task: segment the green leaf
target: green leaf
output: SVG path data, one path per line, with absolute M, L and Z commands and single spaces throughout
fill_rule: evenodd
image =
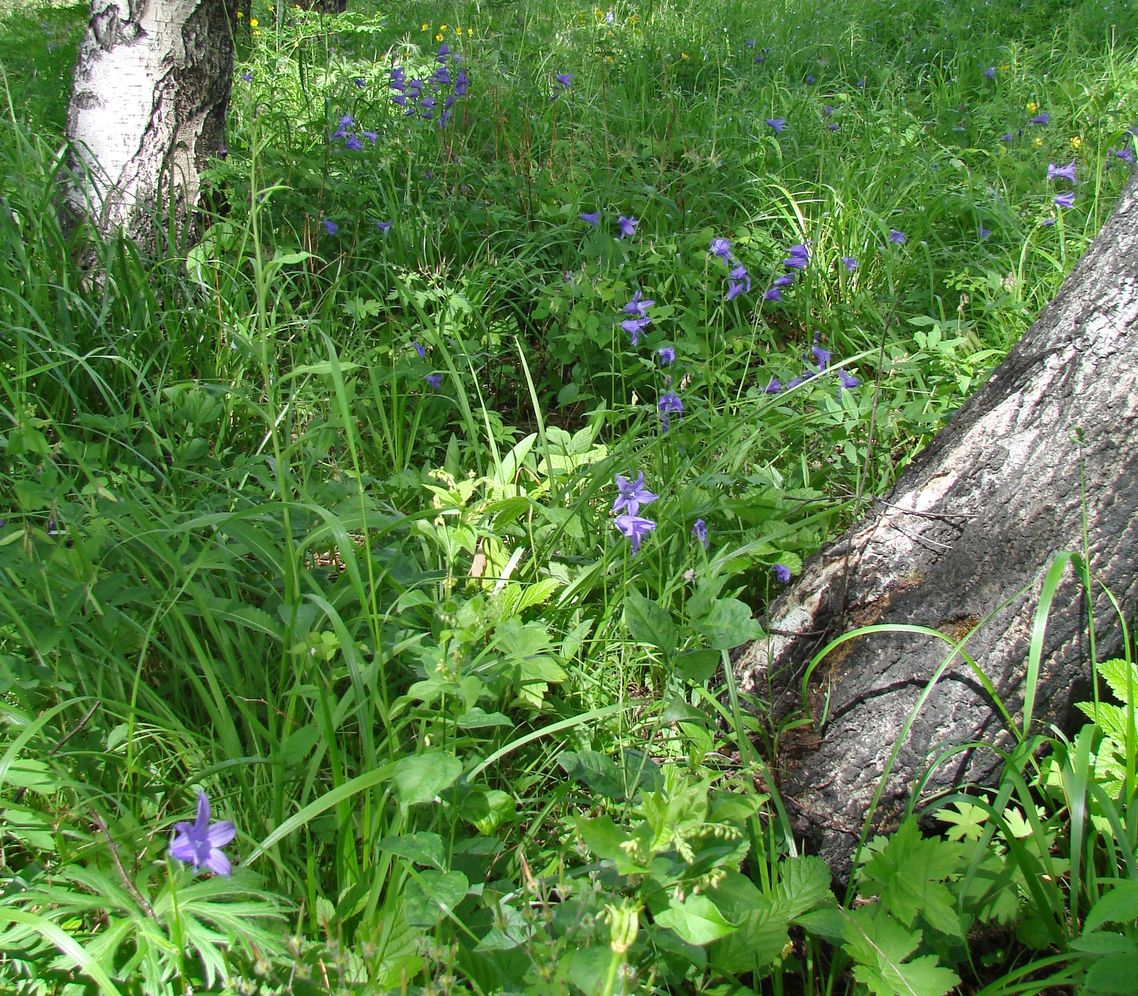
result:
M 831 870 L 824 859 L 812 855 L 785 858 L 777 867 L 779 881 L 775 891 L 774 904 L 777 910 L 789 919 L 794 919 L 828 901 L 834 901 L 831 889 Z
M 691 895 L 679 906 L 674 906 L 656 915 L 655 921 L 658 925 L 672 930 L 688 943 L 700 946 L 706 945 L 735 931 L 736 927 L 728 922 L 708 897 L 701 895 Z
M 608 969 L 614 956 L 610 948 L 605 945 L 576 950 L 566 958 L 568 979 L 579 989 L 586 994 L 603 992 Z
M 460 871 L 442 872 L 434 869 L 411 875 L 407 880 L 402 895 L 404 914 L 409 925 L 429 929 L 445 917 L 449 916 L 466 895 L 469 885 L 467 878 Z
M 676 628 L 669 612 L 656 602 L 645 597 L 634 589 L 626 592 L 624 608 L 624 622 L 633 640 L 659 648 L 666 657 L 671 657 L 675 652 L 678 640 Z
M 402 802 L 406 806 L 433 802 L 439 794 L 455 782 L 462 772 L 462 762 L 452 754 L 441 751 L 430 751 L 425 753 L 402 758 L 395 763 L 393 779 Z
M 907 994 L 914 996 L 941 996 L 960 982 L 959 977 L 953 972 L 939 965 L 935 957 L 930 955 L 906 961 L 921 944 L 922 932 L 908 929 L 879 905 L 862 907 L 845 916 L 845 949 L 858 963 L 853 972 L 855 979 L 880 996 Z
M 749 607 L 737 599 L 715 599 L 704 618 L 692 620 L 698 630 L 707 640 L 710 647 L 716 650 L 729 650 L 762 637 L 761 624 L 753 618 Z
M 682 652 L 675 660 L 674 665 L 676 674 L 682 679 L 697 684 L 701 684 L 711 678 L 716 672 L 720 664 L 721 656 L 717 650 L 705 649 L 692 649 Z
M 383 837 L 379 845 L 380 850 L 397 855 L 415 863 L 441 870 L 445 864 L 444 846 L 440 835 L 430 832 L 417 832 L 410 834 Z
M 557 758 L 558 763 L 569 776 L 582 782 L 594 792 L 610 800 L 623 800 L 627 798 L 623 776 L 614 761 L 606 755 L 590 750 L 585 750 L 580 752 L 564 751 Z
M 1087 973 L 1082 991 L 1089 994 L 1108 993 L 1126 994 L 1135 992 L 1135 981 L 1138 976 L 1138 952 L 1111 955 L 1100 959 L 1093 964 Z
M 745 915 L 738 925 L 736 932 L 716 943 L 711 952 L 712 964 L 720 970 L 734 974 L 740 974 L 755 970 L 762 973 L 779 959 L 789 940 L 788 931 L 789 920 L 782 916 L 763 899 L 761 907 Z
M 589 818 L 578 816 L 576 820 L 576 827 L 584 843 L 595 856 L 602 859 L 614 860 L 622 856 L 621 844 L 630 839 L 628 834 L 616 825 L 610 817 L 604 816 Z
M 1106 893 L 1093 905 L 1084 922 L 1083 933 L 1090 933 L 1106 923 L 1116 923 L 1129 924 L 1138 918 L 1138 882 L 1124 880 L 1118 882 L 1110 891 Z

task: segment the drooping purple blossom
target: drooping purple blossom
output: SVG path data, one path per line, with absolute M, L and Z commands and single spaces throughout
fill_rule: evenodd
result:
M 786 118 L 779 117 L 765 119 L 765 123 L 776 133 L 780 133 L 785 129 L 787 122 Z
M 426 349 L 422 344 L 416 341 L 412 341 L 411 346 L 420 358 L 425 358 L 426 354 Z
M 646 317 L 648 309 L 656 303 L 653 299 L 642 299 L 642 291 L 638 289 L 634 293 L 633 297 L 623 306 L 622 310 L 625 314 L 636 315 L 642 318 Z
M 907 235 L 902 231 L 895 229 L 891 229 L 888 236 L 888 242 L 898 245 L 906 244 L 907 240 Z
M 245 82 L 252 82 L 253 78 L 252 72 L 248 70 L 241 72 L 240 76 L 241 80 Z
M 773 571 L 775 578 L 782 584 L 787 584 L 791 579 L 792 573 L 788 567 L 782 564 L 774 564 Z
M 732 256 L 730 241 L 724 238 L 713 238 L 709 247 L 709 254 L 719 258 L 726 264 L 730 264 Z
M 1135 161 L 1135 154 L 1134 149 L 1130 146 L 1126 146 L 1117 150 L 1110 150 L 1113 154 L 1114 158 L 1133 164 Z
M 615 475 L 614 482 L 618 491 L 618 495 L 612 507 L 612 513 L 624 512 L 632 516 L 636 516 L 642 507 L 656 500 L 660 496 L 647 490 L 643 471 L 640 471 L 636 479 L 632 481 L 620 474 Z
M 694 521 L 691 532 L 693 536 L 702 546 L 706 551 L 709 542 L 706 522 L 701 518 Z
M 555 76 L 555 81 L 563 88 L 569 88 L 572 84 L 574 76 L 570 73 L 562 73 Z
M 1049 163 L 1047 169 L 1047 180 L 1065 179 L 1073 183 L 1077 182 L 1076 177 L 1077 163 L 1073 160 L 1065 166 L 1058 166 L 1053 163 Z
M 594 212 L 581 212 L 579 215 L 579 219 L 584 221 L 591 225 L 594 228 L 599 227 L 602 215 L 600 211 Z
M 662 346 L 658 348 L 657 352 L 661 366 L 669 366 L 673 364 L 675 360 L 675 351 L 673 347 L 669 346 Z
M 622 215 L 618 217 L 619 238 L 623 239 L 632 236 L 635 232 L 639 221 L 636 217 Z
M 856 377 L 848 373 L 839 367 L 836 372 L 840 382 L 840 388 L 854 388 L 859 386 L 860 382 Z
M 984 74 L 987 79 L 992 80 L 996 78 L 996 66 L 990 66 L 984 70 Z
M 748 293 L 751 289 L 751 279 L 745 267 L 741 263 L 730 271 L 729 276 L 729 285 L 725 300 L 729 301 L 743 293 Z
M 830 362 L 832 356 L 831 352 L 823 348 L 816 343 L 811 346 L 811 353 L 819 367 L 819 371 L 824 371 Z
M 773 376 L 765 389 L 764 393 L 769 394 L 774 394 L 778 393 L 782 390 L 782 386 L 777 378 Z
M 321 223 L 324 230 L 328 235 L 336 236 L 339 232 L 339 225 L 333 220 L 328 218 L 324 218 Z
M 631 341 L 631 346 L 634 348 L 639 345 L 639 338 L 648 324 L 650 323 L 651 319 L 647 317 L 636 318 L 623 320 L 620 324 L 623 331 L 629 334 Z
M 442 382 L 442 373 L 432 373 L 424 376 L 424 380 L 435 390 L 439 390 Z
M 856 270 L 858 266 L 858 261 L 856 257 L 848 256 L 841 256 L 841 262 L 848 272 L 852 272 Z
M 977 233 L 980 240 L 985 241 L 990 238 L 992 231 L 982 226 L 978 226 Z
M 794 276 L 791 274 L 783 274 L 771 281 L 773 286 L 779 288 L 791 286 L 794 282 Z
M 353 151 L 358 151 L 363 149 L 363 143 L 359 137 L 354 134 L 350 134 L 344 140 L 344 145 L 346 149 Z
M 657 405 L 657 410 L 663 432 L 668 432 L 670 428 L 670 415 L 683 415 L 684 408 L 681 399 L 674 391 L 668 391 L 659 398 Z
M 763 294 L 763 300 L 769 302 L 782 302 L 782 294 L 780 289 L 776 287 L 771 287 Z
M 636 554 L 644 537 L 656 528 L 656 523 L 649 519 L 631 513 L 616 516 L 614 520 L 615 527 L 630 541 L 632 554 Z
M 231 863 L 221 849 L 232 841 L 236 835 L 235 825 L 229 821 L 210 822 L 210 804 L 206 792 L 200 791 L 195 822 L 176 822 L 175 835 L 169 849 L 171 856 L 180 861 L 191 864 L 196 872 L 203 867 L 218 875 L 229 876 L 232 870 Z
M 1049 124 L 1050 116 L 1048 112 L 1041 112 L 1029 119 L 1028 123 L 1032 125 L 1045 126 Z
M 1069 208 L 1073 207 L 1075 195 L 1074 192 L 1067 192 L 1065 193 L 1059 194 L 1054 197 L 1054 203 L 1061 208 Z

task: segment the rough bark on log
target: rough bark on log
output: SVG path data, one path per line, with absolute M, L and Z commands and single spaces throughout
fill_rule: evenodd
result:
M 802 708 L 801 680 L 813 656 L 832 638 L 871 623 L 924 625 L 961 638 L 1017 721 L 1022 704 L 1032 616 L 1046 567 L 1059 550 L 1083 550 L 1083 474 L 1091 569 L 1130 612 L 1138 598 L 1138 176 L 1134 175 L 1098 237 L 1056 296 L 979 392 L 970 399 L 867 516 L 808 562 L 797 582 L 770 607 L 769 629 L 778 635 L 746 648 L 734 664 L 742 686 L 775 703 L 776 720 Z M 776 771 L 798 830 L 843 878 L 876 787 L 913 704 L 951 646 L 937 639 L 877 632 L 838 646 L 810 676 L 807 707 L 817 721 L 825 707 L 826 725 L 785 740 Z M 957 656 L 934 690 L 901 749 L 873 820 L 876 828 L 890 827 L 935 756 L 955 744 L 1011 742 L 997 712 L 969 668 Z M 1068 571 L 1049 616 L 1033 728 L 1070 724 L 1071 702 L 1087 696 L 1091 669 L 1086 641 L 1087 596 Z M 995 752 L 975 749 L 956 754 L 930 779 L 929 792 L 966 782 L 990 782 L 999 770 Z M 1121 652 L 1121 632 L 1100 589 L 1094 598 L 1099 660 Z
M 68 134 L 74 159 L 72 182 L 67 193 L 68 206 L 77 216 L 89 218 L 105 236 L 122 230 L 147 246 L 153 246 L 168 224 L 171 209 L 178 234 L 191 236 L 205 162 L 222 148 L 233 65 L 232 0 L 92 0 L 89 25 L 80 50 L 68 116 Z

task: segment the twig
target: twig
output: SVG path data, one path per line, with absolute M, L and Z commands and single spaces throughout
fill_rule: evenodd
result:
M 100 815 L 92 808 L 89 813 L 92 820 L 99 831 L 105 836 L 111 851 L 112 859 L 124 886 L 150 919 L 156 923 L 160 923 L 151 905 L 130 879 L 125 870 L 119 857 L 117 845 L 111 836 L 106 825 Z

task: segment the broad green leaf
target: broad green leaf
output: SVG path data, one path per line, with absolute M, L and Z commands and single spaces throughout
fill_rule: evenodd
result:
M 403 758 L 395 763 L 393 780 L 404 806 L 433 802 L 439 794 L 455 782 L 462 772 L 462 763 L 454 755 L 441 751 L 431 751 Z
M 630 835 L 617 826 L 609 816 L 590 818 L 578 816 L 576 820 L 577 829 L 584 843 L 595 856 L 602 859 L 614 860 L 622 855 L 621 844 L 630 839 Z
M 1090 933 L 1106 923 L 1114 922 L 1128 924 L 1138 919 L 1138 882 L 1122 879 L 1110 891 L 1105 893 L 1092 907 L 1087 916 L 1083 927 L 1084 933 Z
M 1089 994 L 1134 994 L 1138 977 L 1138 951 L 1129 953 L 1110 955 L 1095 961 L 1087 973 L 1082 992 Z
M 562 964 L 567 964 L 567 973 L 571 982 L 584 993 L 589 994 L 603 992 L 608 970 L 614 956 L 608 945 L 598 945 L 574 951 L 563 960 Z
M 606 755 L 592 750 L 584 750 L 579 752 L 563 751 L 557 758 L 558 763 L 570 777 L 577 779 L 594 792 L 610 800 L 625 800 L 626 795 L 623 775 L 613 760 Z
M 702 894 L 689 896 L 681 905 L 672 907 L 656 915 L 655 921 L 658 925 L 672 930 L 688 943 L 700 946 L 706 945 L 735 931 L 736 927 L 727 921 L 708 897 Z
M 752 617 L 752 613 L 749 607 L 737 599 L 716 599 L 704 617 L 693 620 L 694 624 L 707 640 L 710 647 L 716 650 L 729 650 L 757 639 L 763 634 L 760 623 Z
M 789 921 L 763 901 L 764 906 L 745 915 L 738 925 L 737 931 L 717 942 L 711 950 L 711 960 L 713 965 L 723 971 L 738 974 L 755 971 L 762 974 L 780 957 L 789 940 L 788 931 Z
M 442 872 L 434 869 L 410 875 L 405 884 L 402 895 L 404 915 L 411 926 L 426 928 L 432 927 L 445 917 L 449 916 L 466 895 L 469 885 L 467 878 L 460 871 Z
M 634 590 L 630 590 L 625 596 L 624 611 L 624 621 L 633 640 L 659 648 L 665 656 L 669 657 L 673 655 L 676 649 L 678 637 L 675 625 L 669 612 L 656 602 L 647 598 Z
M 441 870 L 445 867 L 445 858 L 442 838 L 438 834 L 430 832 L 418 832 L 410 834 L 383 837 L 379 845 L 380 850 L 397 855 L 418 864 Z
M 812 855 L 785 858 L 777 867 L 779 881 L 773 902 L 777 910 L 789 919 L 793 919 L 834 898 L 831 889 L 831 871 L 824 859 Z
M 678 677 L 696 684 L 700 684 L 710 679 L 716 672 L 721 662 L 721 655 L 719 651 L 707 649 L 691 649 L 683 652 L 675 658 L 674 668 Z

